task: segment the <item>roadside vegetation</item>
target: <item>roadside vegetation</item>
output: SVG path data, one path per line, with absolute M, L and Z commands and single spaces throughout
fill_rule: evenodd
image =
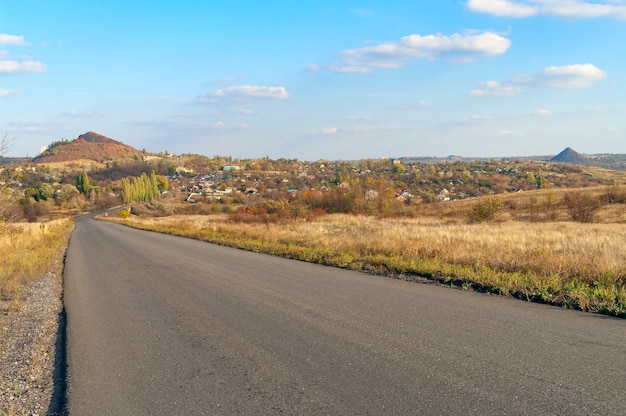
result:
M 351 212 L 338 212 L 345 202 L 340 198 L 327 196 L 326 201 L 334 201 L 335 208 L 318 203 L 325 198 L 306 196 L 268 201 L 263 205 L 230 207 L 230 214 L 215 214 L 214 208 L 220 204 L 193 204 L 196 215 L 166 215 L 177 211 L 176 207 L 159 204 L 133 206 L 131 216 L 128 211 L 108 219 L 139 228 L 194 238 L 215 243 L 307 261 L 412 280 L 427 279 L 469 290 L 477 290 L 591 312 L 626 317 L 626 208 L 625 187 L 615 186 L 570 190 L 543 190 L 526 193 L 484 197 L 461 201 L 411 205 L 398 201 L 390 205 L 386 211 L 375 215 Z
M 63 257 L 73 223 L 70 219 L 64 219 L 43 223 L 18 223 L 8 224 L 0 220 L 0 278 L 0 313 L 6 314 L 18 311 L 22 307 L 21 291 L 24 285 L 50 272 L 61 274 L 63 263 Z

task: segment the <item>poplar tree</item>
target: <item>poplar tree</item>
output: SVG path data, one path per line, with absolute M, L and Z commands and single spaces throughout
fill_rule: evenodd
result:
M 82 171 L 80 175 L 76 178 L 76 187 L 80 193 L 85 194 L 89 191 L 90 185 L 89 178 L 86 172 L 87 171 Z

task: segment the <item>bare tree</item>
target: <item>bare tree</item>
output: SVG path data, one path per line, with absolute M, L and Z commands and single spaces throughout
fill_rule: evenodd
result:
M 6 132 L 3 138 L 0 142 L 0 157 L 2 157 L 16 141 L 16 139 L 14 138 L 9 138 L 7 133 Z
M 10 188 L 0 185 L 0 235 L 6 230 L 6 224 L 18 220 L 20 210 Z M 8 137 L 8 133 L 6 133 L 0 142 L 0 157 L 2 157 L 16 141 L 16 139 Z

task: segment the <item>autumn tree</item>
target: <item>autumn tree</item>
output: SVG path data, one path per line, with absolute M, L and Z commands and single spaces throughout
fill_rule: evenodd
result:
M 571 192 L 565 195 L 564 202 L 566 208 L 569 213 L 572 220 L 584 223 L 593 222 L 597 212 L 601 206 L 601 201 L 586 193 L 578 192 Z

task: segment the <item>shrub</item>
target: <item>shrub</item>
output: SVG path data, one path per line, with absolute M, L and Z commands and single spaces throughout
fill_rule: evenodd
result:
M 474 205 L 471 210 L 468 214 L 468 219 L 470 223 L 478 223 L 488 221 L 492 221 L 496 220 L 498 216 L 504 207 L 504 204 L 502 198 L 497 196 L 493 196 L 487 198 L 483 201 Z
M 601 201 L 597 198 L 595 198 L 588 194 L 577 192 L 572 192 L 565 195 L 564 203 L 569 214 L 572 220 L 584 223 L 593 222 L 594 219 L 597 212 L 601 206 Z
M 130 210 L 122 209 L 120 212 L 120 217 L 125 219 L 129 217 L 130 215 Z

